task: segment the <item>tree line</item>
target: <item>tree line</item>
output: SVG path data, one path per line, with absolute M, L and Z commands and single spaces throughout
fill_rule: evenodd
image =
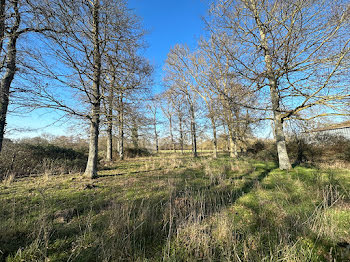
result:
M 238 145 L 251 135 L 252 126 L 263 120 L 271 120 L 278 154 L 280 169 L 290 169 L 291 165 L 286 146 L 286 123 L 307 121 L 328 116 L 348 116 L 349 92 L 349 70 L 350 38 L 349 31 L 350 6 L 347 1 L 308 0 L 304 1 L 250 0 L 224 1 L 217 0 L 212 2 L 206 22 L 206 35 L 202 37 L 195 49 L 191 50 L 185 45 L 176 45 L 170 51 L 164 67 L 165 75 L 164 80 L 169 89 L 162 96 L 168 100 L 173 112 L 182 113 L 177 110 L 178 106 L 176 101 L 182 101 L 182 106 L 187 108 L 190 125 L 193 155 L 197 156 L 196 135 L 197 111 L 204 110 L 206 119 L 211 123 L 214 158 L 217 154 L 217 126 L 223 126 L 227 129 L 231 157 L 236 157 Z M 178 116 L 180 123 L 183 116 Z
M 67 116 L 73 116 L 90 122 L 89 141 L 89 155 L 85 175 L 92 178 L 97 177 L 98 147 L 98 141 L 101 124 L 107 127 L 106 131 L 109 137 L 109 153 L 107 158 L 111 159 L 112 135 L 113 126 L 118 126 L 119 134 L 119 156 L 123 160 L 124 125 L 137 117 L 138 105 L 135 101 L 143 96 L 144 90 L 149 87 L 153 69 L 149 62 L 142 56 L 140 51 L 145 47 L 144 38 L 145 32 L 141 25 L 141 20 L 127 6 L 127 2 L 123 0 L 108 1 L 92 0 L 77 1 L 73 0 L 45 1 L 25 0 L 3 1 L 0 8 L 1 18 L 0 25 L 2 73 L 0 110 L 0 149 L 1 149 L 10 99 L 19 106 L 33 109 L 44 108 L 63 111 Z

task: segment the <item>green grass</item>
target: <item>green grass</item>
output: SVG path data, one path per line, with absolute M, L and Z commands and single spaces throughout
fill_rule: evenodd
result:
M 277 170 L 276 164 L 247 160 L 232 160 L 225 156 L 215 159 L 205 155 L 196 160 L 188 156 L 164 154 L 156 157 L 141 158 L 119 162 L 99 172 L 100 177 L 93 182 L 77 174 L 56 176 L 30 177 L 2 183 L 0 189 L 0 261 L 347 261 L 350 257 L 346 250 L 338 246 L 338 242 L 350 242 L 350 172 L 345 170 L 320 170 L 298 166 L 289 172 Z

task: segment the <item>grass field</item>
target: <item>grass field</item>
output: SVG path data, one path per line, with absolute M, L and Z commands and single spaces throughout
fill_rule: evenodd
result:
M 0 186 L 0 261 L 350 261 L 350 252 L 344 245 L 350 242 L 350 170 L 322 170 L 298 166 L 289 172 L 279 170 L 275 163 L 261 162 L 247 159 L 233 160 L 225 156 L 215 159 L 205 156 L 196 159 L 186 156 L 166 154 L 158 157 L 141 158 L 119 162 L 99 172 L 100 177 L 92 181 L 75 174 L 55 176 L 46 175 L 4 181 Z

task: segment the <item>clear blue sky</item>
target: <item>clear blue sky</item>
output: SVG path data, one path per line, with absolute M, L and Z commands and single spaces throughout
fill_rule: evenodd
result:
M 186 44 L 191 47 L 195 46 L 199 38 L 203 33 L 204 24 L 201 18 L 206 15 L 209 5 L 207 0 L 129 0 L 129 6 L 135 10 L 135 13 L 143 19 L 144 28 L 150 32 L 146 37 L 149 47 L 146 52 L 146 55 L 152 64 L 156 65 L 156 72 L 155 79 L 156 83 L 155 92 L 162 88 L 159 85 L 162 78 L 162 68 L 168 52 L 176 43 Z
M 208 0 L 129 0 L 129 7 L 133 9 L 136 14 L 142 18 L 143 22 L 143 27 L 150 33 L 145 37 L 149 47 L 146 51 L 145 55 L 155 67 L 155 85 L 152 91 L 157 92 L 162 90 L 161 82 L 162 76 L 162 68 L 168 52 L 175 44 L 180 43 L 189 45 L 190 47 L 194 47 L 203 32 L 204 24 L 200 18 L 206 15 L 208 8 Z M 53 113 L 41 111 L 36 111 L 30 114 L 22 115 L 8 115 L 8 132 L 5 137 L 13 138 L 38 136 L 43 133 L 49 133 L 55 135 L 71 135 L 75 131 L 70 131 L 66 123 L 46 127 L 55 121 L 58 117 L 57 113 Z M 32 128 L 37 130 L 31 132 L 27 131 L 18 132 L 16 129 L 22 129 L 28 127 Z

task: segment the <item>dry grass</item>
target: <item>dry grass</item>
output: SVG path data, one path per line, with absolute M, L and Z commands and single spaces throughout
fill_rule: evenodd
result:
M 56 176 L 49 174 L 45 177 L 28 177 L 0 186 L 0 218 L 2 222 L 0 226 L 0 259 L 10 261 L 347 261 L 347 252 L 336 244 L 340 242 L 350 242 L 350 180 L 348 171 L 325 171 L 298 167 L 289 173 L 276 170 L 274 164 L 251 161 L 234 161 L 227 158 L 212 159 L 204 157 L 195 159 L 172 156 L 164 158 L 160 157 L 145 158 L 121 162 L 106 170 L 100 172 L 100 177 L 93 182 L 78 175 L 73 174 Z

